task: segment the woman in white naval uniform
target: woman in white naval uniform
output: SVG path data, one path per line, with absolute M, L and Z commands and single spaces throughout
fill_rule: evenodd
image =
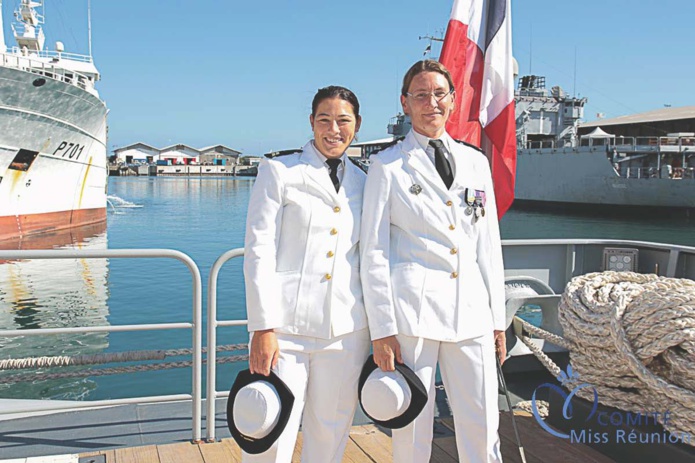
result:
M 429 463 L 433 430 L 435 371 L 438 363 L 454 417 L 460 462 L 482 462 L 501 461 L 499 450 L 495 340 L 503 359 L 505 322 L 503 268 L 499 230 L 490 170 L 486 157 L 477 149 L 455 141 L 445 132 L 445 124 L 454 107 L 453 83 L 447 70 L 439 62 L 428 60 L 416 63 L 405 75 L 401 98 L 404 112 L 410 116 L 413 128 L 401 142 L 372 157 L 365 192 L 360 246 L 362 257 L 362 280 L 375 361 L 386 372 L 394 369 L 394 359 L 412 368 L 428 389 L 428 404 L 409 426 L 393 431 L 394 461 L 400 463 Z
M 301 420 L 303 437 L 301 462 L 306 463 L 341 462 L 357 402 L 357 384 L 361 369 L 369 353 L 369 337 L 359 274 L 359 237 L 365 173 L 351 162 L 345 153 L 360 126 L 359 104 L 355 95 L 347 88 L 331 86 L 319 90 L 313 100 L 310 121 L 314 137 L 300 152 L 262 161 L 249 203 L 246 233 L 244 267 L 250 337 L 250 372 L 268 375 L 271 368 L 288 385 L 295 397 L 294 407 L 285 430 L 271 449 L 259 455 L 243 455 L 243 462 L 290 462 Z

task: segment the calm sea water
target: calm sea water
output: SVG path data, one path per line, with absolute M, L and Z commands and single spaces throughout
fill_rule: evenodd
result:
M 190 273 L 182 263 L 166 259 L 110 259 L 69 261 L 0 263 L 0 329 L 85 325 L 187 322 L 191 320 L 192 294 Z M 20 244 L 22 248 L 40 247 L 123 248 L 166 248 L 180 250 L 193 258 L 201 270 L 205 287 L 210 266 L 225 251 L 243 246 L 246 211 L 253 178 L 164 178 L 116 177 L 109 180 L 109 208 L 107 228 L 97 227 Z M 506 239 L 537 238 L 608 238 L 653 241 L 695 246 L 695 220 L 657 218 L 646 215 L 619 218 L 589 213 L 548 213 L 513 209 L 502 219 L 502 236 Z M 0 386 L 0 397 L 76 399 L 99 399 L 128 397 L 135 394 L 158 395 L 190 392 L 191 378 L 190 369 L 168 370 L 104 376 L 85 379 L 61 379 Z M 190 346 L 190 330 L 28 337 L 12 339 L 0 338 L 0 359 L 45 355 L 73 355 L 109 352 L 182 348 Z M 240 260 L 236 259 L 224 266 L 219 279 L 218 305 L 219 319 L 245 318 L 243 279 Z M 218 344 L 246 342 L 245 328 L 218 329 Z M 223 390 L 229 387 L 236 371 L 244 365 L 219 365 L 217 389 Z M 170 361 L 187 360 L 182 357 L 166 359 Z M 20 247 L 17 242 L 3 247 Z

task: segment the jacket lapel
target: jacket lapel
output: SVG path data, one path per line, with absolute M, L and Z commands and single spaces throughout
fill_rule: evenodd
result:
M 455 167 L 455 176 L 450 190 L 460 189 L 466 187 L 471 187 L 473 182 L 475 181 L 474 160 L 471 156 L 476 155 L 463 147 L 465 146 L 453 140 L 448 134 L 444 135 L 449 138 L 447 142 L 450 149 Z
M 343 174 L 343 179 L 341 183 L 341 190 L 344 194 L 348 198 L 356 191 L 359 172 L 358 171 L 359 168 L 352 163 L 348 158 L 345 162 Z
M 305 174 L 306 179 L 318 187 L 334 202 L 337 198 L 337 193 L 324 164 L 315 149 L 312 142 L 310 141 L 303 147 L 303 151 L 301 155 L 301 162 L 306 165 Z
M 463 183 L 464 177 L 468 175 L 469 164 L 463 157 L 466 155 L 458 150 L 459 144 L 455 141 L 446 133 L 445 134 L 447 145 L 451 154 L 451 158 L 454 165 L 454 169 L 455 175 L 450 190 L 454 190 L 461 187 Z
M 429 185 L 437 190 L 441 194 L 448 191 L 434 165 L 417 141 L 411 130 L 402 143 L 402 150 L 405 154 L 406 164 L 415 171 L 420 174 L 418 177 L 425 180 Z

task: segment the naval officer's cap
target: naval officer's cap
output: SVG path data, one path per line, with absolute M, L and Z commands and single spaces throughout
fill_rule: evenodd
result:
M 272 370 L 269 376 L 264 376 L 260 374 L 252 374 L 249 369 L 239 372 L 230 391 L 227 404 L 227 423 L 232 436 L 243 451 L 249 454 L 258 454 L 267 451 L 282 433 L 289 419 L 294 401 L 294 396 L 288 387 Z

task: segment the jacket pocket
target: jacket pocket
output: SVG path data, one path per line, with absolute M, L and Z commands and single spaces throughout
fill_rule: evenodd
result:
M 391 278 L 392 292 L 395 305 L 405 311 L 410 312 L 415 311 L 416 313 L 420 310 L 425 273 L 424 268 L 412 263 L 399 263 L 391 267 Z
M 283 306 L 280 309 L 286 314 L 296 308 L 300 282 L 301 272 L 295 271 L 286 271 L 284 272 L 276 272 L 276 277 L 279 287 L 278 289 L 269 288 L 268 291 L 279 290 L 281 294 L 281 301 Z

